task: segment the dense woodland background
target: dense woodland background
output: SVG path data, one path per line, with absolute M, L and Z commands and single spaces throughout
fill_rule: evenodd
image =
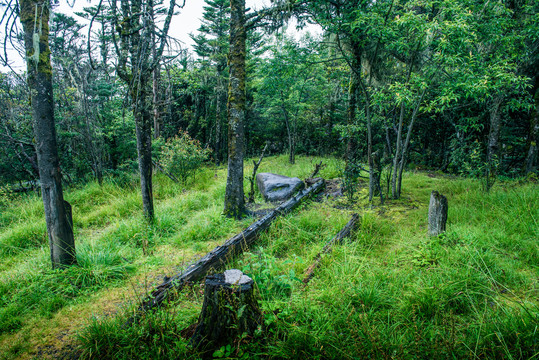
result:
M 407 166 L 432 168 L 455 174 L 482 176 L 489 166 L 496 167 L 495 175 L 517 177 L 537 170 L 538 58 L 537 1 L 484 2 L 480 1 L 385 1 L 373 3 L 362 1 L 309 1 L 289 9 L 300 18 L 300 24 L 312 22 L 321 25 L 325 33 L 318 39 L 308 35 L 295 41 L 276 25 L 281 19 L 265 19 L 248 31 L 245 142 L 246 156 L 257 156 L 267 142 L 271 154 L 289 152 L 292 161 L 295 154 L 348 156 L 352 163 L 367 164 L 368 129 L 372 138 L 372 153 L 377 153 L 381 167 L 393 170 L 395 158 L 400 162 L 403 152 Z M 92 19 L 91 44 L 87 44 L 87 28 L 68 16 L 53 13 L 50 23 L 50 41 L 58 147 L 64 181 L 70 184 L 108 176 L 118 176 L 138 170 L 131 98 L 117 68 L 118 60 L 111 34 L 111 17 L 120 17 L 102 3 L 98 14 L 96 7 L 86 9 L 85 16 Z M 154 156 L 158 161 L 163 144 L 183 131 L 211 152 L 211 158 L 218 164 L 227 161 L 227 110 L 229 1 L 208 1 L 199 33 L 192 35 L 197 45 L 180 53 L 163 56 L 154 72 L 144 73 L 153 120 Z M 0 179 L 6 185 L 38 179 L 38 174 L 28 90 L 22 74 L 4 73 L 0 79 L 1 93 Z M 162 13 L 166 4 L 155 4 L 155 17 Z

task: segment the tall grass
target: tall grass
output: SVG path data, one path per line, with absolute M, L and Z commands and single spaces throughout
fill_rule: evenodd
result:
M 473 358 L 526 359 L 539 357 L 539 225 L 539 193 L 535 184 L 499 183 L 486 195 L 477 181 L 420 173 L 405 173 L 402 199 L 369 206 L 365 189 L 360 189 L 353 204 L 345 200 L 320 197 L 277 219 L 246 254 L 230 262 L 227 267 L 241 269 L 256 281 L 264 316 L 264 333 L 259 337 L 232 341 L 230 357 L 332 359 L 450 359 Z M 128 282 L 138 287 L 143 278 L 153 283 L 182 269 L 188 263 L 239 231 L 254 219 L 235 221 L 221 216 L 226 176 L 224 169 L 206 169 L 188 184 L 178 185 L 161 176 L 155 178 L 156 222 L 148 225 L 141 216 L 138 189 L 132 186 L 118 187 L 115 183 L 93 184 L 67 192 L 66 196 L 74 205 L 78 266 L 59 271 L 50 270 L 39 199 L 22 199 L 0 215 L 0 327 L 0 346 L 27 331 L 31 319 L 53 317 L 68 305 L 87 307 L 86 301 L 94 294 L 109 291 L 123 291 Z M 77 342 L 83 358 L 196 358 L 200 356 L 190 348 L 181 331 L 196 322 L 202 302 L 202 286 L 196 285 L 185 289 L 176 302 L 130 326 L 123 326 L 134 305 L 127 303 L 113 316 L 104 316 L 98 311 L 78 333 Z M 265 158 L 259 170 L 306 178 L 321 159 L 327 163 L 320 176 L 331 179 L 342 172 L 340 160 L 298 157 L 296 165 L 289 165 L 285 156 Z M 324 257 L 311 282 L 306 286 L 300 281 L 314 257 L 348 220 L 352 211 L 361 213 L 360 231 Z M 438 190 L 449 198 L 448 232 L 429 239 L 426 225 L 428 200 L 432 190 Z M 12 358 L 28 349 L 15 342 L 3 348 L 6 358 Z M 27 220 L 17 219 L 17 213 L 26 214 Z M 250 174 L 250 163 L 246 162 L 246 174 Z

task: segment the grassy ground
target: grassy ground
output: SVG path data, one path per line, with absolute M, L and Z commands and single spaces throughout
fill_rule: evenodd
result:
M 305 203 L 291 214 L 277 220 L 250 251 L 230 264 L 257 280 L 267 330 L 253 339 L 234 341 L 224 358 L 318 358 L 322 359 L 375 358 L 386 359 L 490 358 L 524 359 L 539 358 L 539 195 L 537 184 L 500 183 L 487 195 L 476 181 L 422 173 L 408 173 L 403 180 L 403 198 L 370 208 L 363 188 L 350 205 L 344 198 Z M 203 293 L 200 284 L 184 290 L 176 302 L 144 318 L 138 325 L 123 327 L 133 304 L 166 275 L 171 275 L 248 225 L 253 219 L 237 222 L 221 216 L 226 174 L 225 169 L 206 169 L 187 185 L 172 184 L 166 177 L 156 176 L 155 190 L 157 223 L 147 226 L 140 216 L 140 201 L 136 182 L 93 184 L 67 191 L 66 198 L 72 203 L 79 265 L 63 271 L 51 271 L 41 200 L 35 196 L 21 198 L 0 210 L 0 359 L 60 357 L 76 354 L 95 359 L 172 358 L 196 358 L 180 331 L 197 321 Z M 307 287 L 298 281 L 318 251 L 347 222 L 352 211 L 361 213 L 361 229 L 352 239 L 325 258 Z M 429 195 L 434 188 L 449 198 L 448 232 L 436 238 L 426 237 L 426 220 Z M 270 171 L 305 178 L 319 159 L 299 157 L 296 165 L 288 165 L 285 157 L 265 158 L 258 172 Z M 329 159 L 321 175 L 327 178 L 338 177 L 342 163 Z

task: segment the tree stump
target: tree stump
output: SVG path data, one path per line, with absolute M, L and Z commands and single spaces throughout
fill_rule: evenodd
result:
M 448 210 L 448 203 L 447 198 L 436 191 L 432 191 L 430 199 L 428 214 L 428 232 L 429 236 L 436 236 L 446 231 L 446 225 Z
M 206 352 L 214 350 L 224 345 L 231 344 L 240 336 L 245 333 L 253 335 L 258 326 L 262 324 L 262 316 L 254 289 L 254 281 L 239 270 L 233 269 L 206 278 L 204 300 L 199 322 L 189 343 L 197 349 Z

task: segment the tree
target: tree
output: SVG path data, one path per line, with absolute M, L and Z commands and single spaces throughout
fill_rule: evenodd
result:
M 222 151 L 224 147 L 223 131 L 224 105 L 226 97 L 226 88 L 227 76 L 226 72 L 227 66 L 227 54 L 229 50 L 229 44 L 230 0 L 205 0 L 207 5 L 205 6 L 201 25 L 196 36 L 191 35 L 191 38 L 195 41 L 194 50 L 202 59 L 202 66 L 211 68 L 215 71 L 209 75 L 213 77 L 214 89 L 215 122 L 214 156 L 215 161 L 218 165 L 222 160 Z
M 23 25 L 24 33 L 28 77 L 28 86 L 30 90 L 39 171 L 52 264 L 53 268 L 57 268 L 76 263 L 76 259 L 71 206 L 63 199 L 62 179 L 57 148 L 54 114 L 52 78 L 52 70 L 49 45 L 49 27 L 50 5 L 49 1 L 20 0 L 20 18 Z
M 155 3 L 151 1 L 145 2 L 141 0 L 120 0 L 120 9 L 117 8 L 117 0 L 113 0 L 110 9 L 113 26 L 115 30 L 112 38 L 118 59 L 116 68 L 118 75 L 128 87 L 128 91 L 132 102 L 133 114 L 135 121 L 141 189 L 144 215 L 148 221 L 153 221 L 154 217 L 152 174 L 152 126 L 151 105 L 149 101 L 149 84 L 152 73 L 160 62 L 166 43 L 167 36 L 172 16 L 176 5 L 174 0 L 171 0 L 162 29 L 157 29 L 153 14 L 160 13 L 154 8 Z M 155 51 L 151 51 L 155 46 L 154 35 L 159 38 L 158 45 Z
M 238 219 L 242 217 L 246 211 L 245 206 L 243 183 L 243 166 L 244 148 L 245 142 L 244 127 L 246 112 L 246 95 L 245 91 L 246 71 L 245 67 L 246 53 L 246 38 L 247 36 L 245 14 L 245 0 L 231 0 L 230 42 L 229 59 L 228 113 L 228 169 L 224 209 L 224 214 Z

